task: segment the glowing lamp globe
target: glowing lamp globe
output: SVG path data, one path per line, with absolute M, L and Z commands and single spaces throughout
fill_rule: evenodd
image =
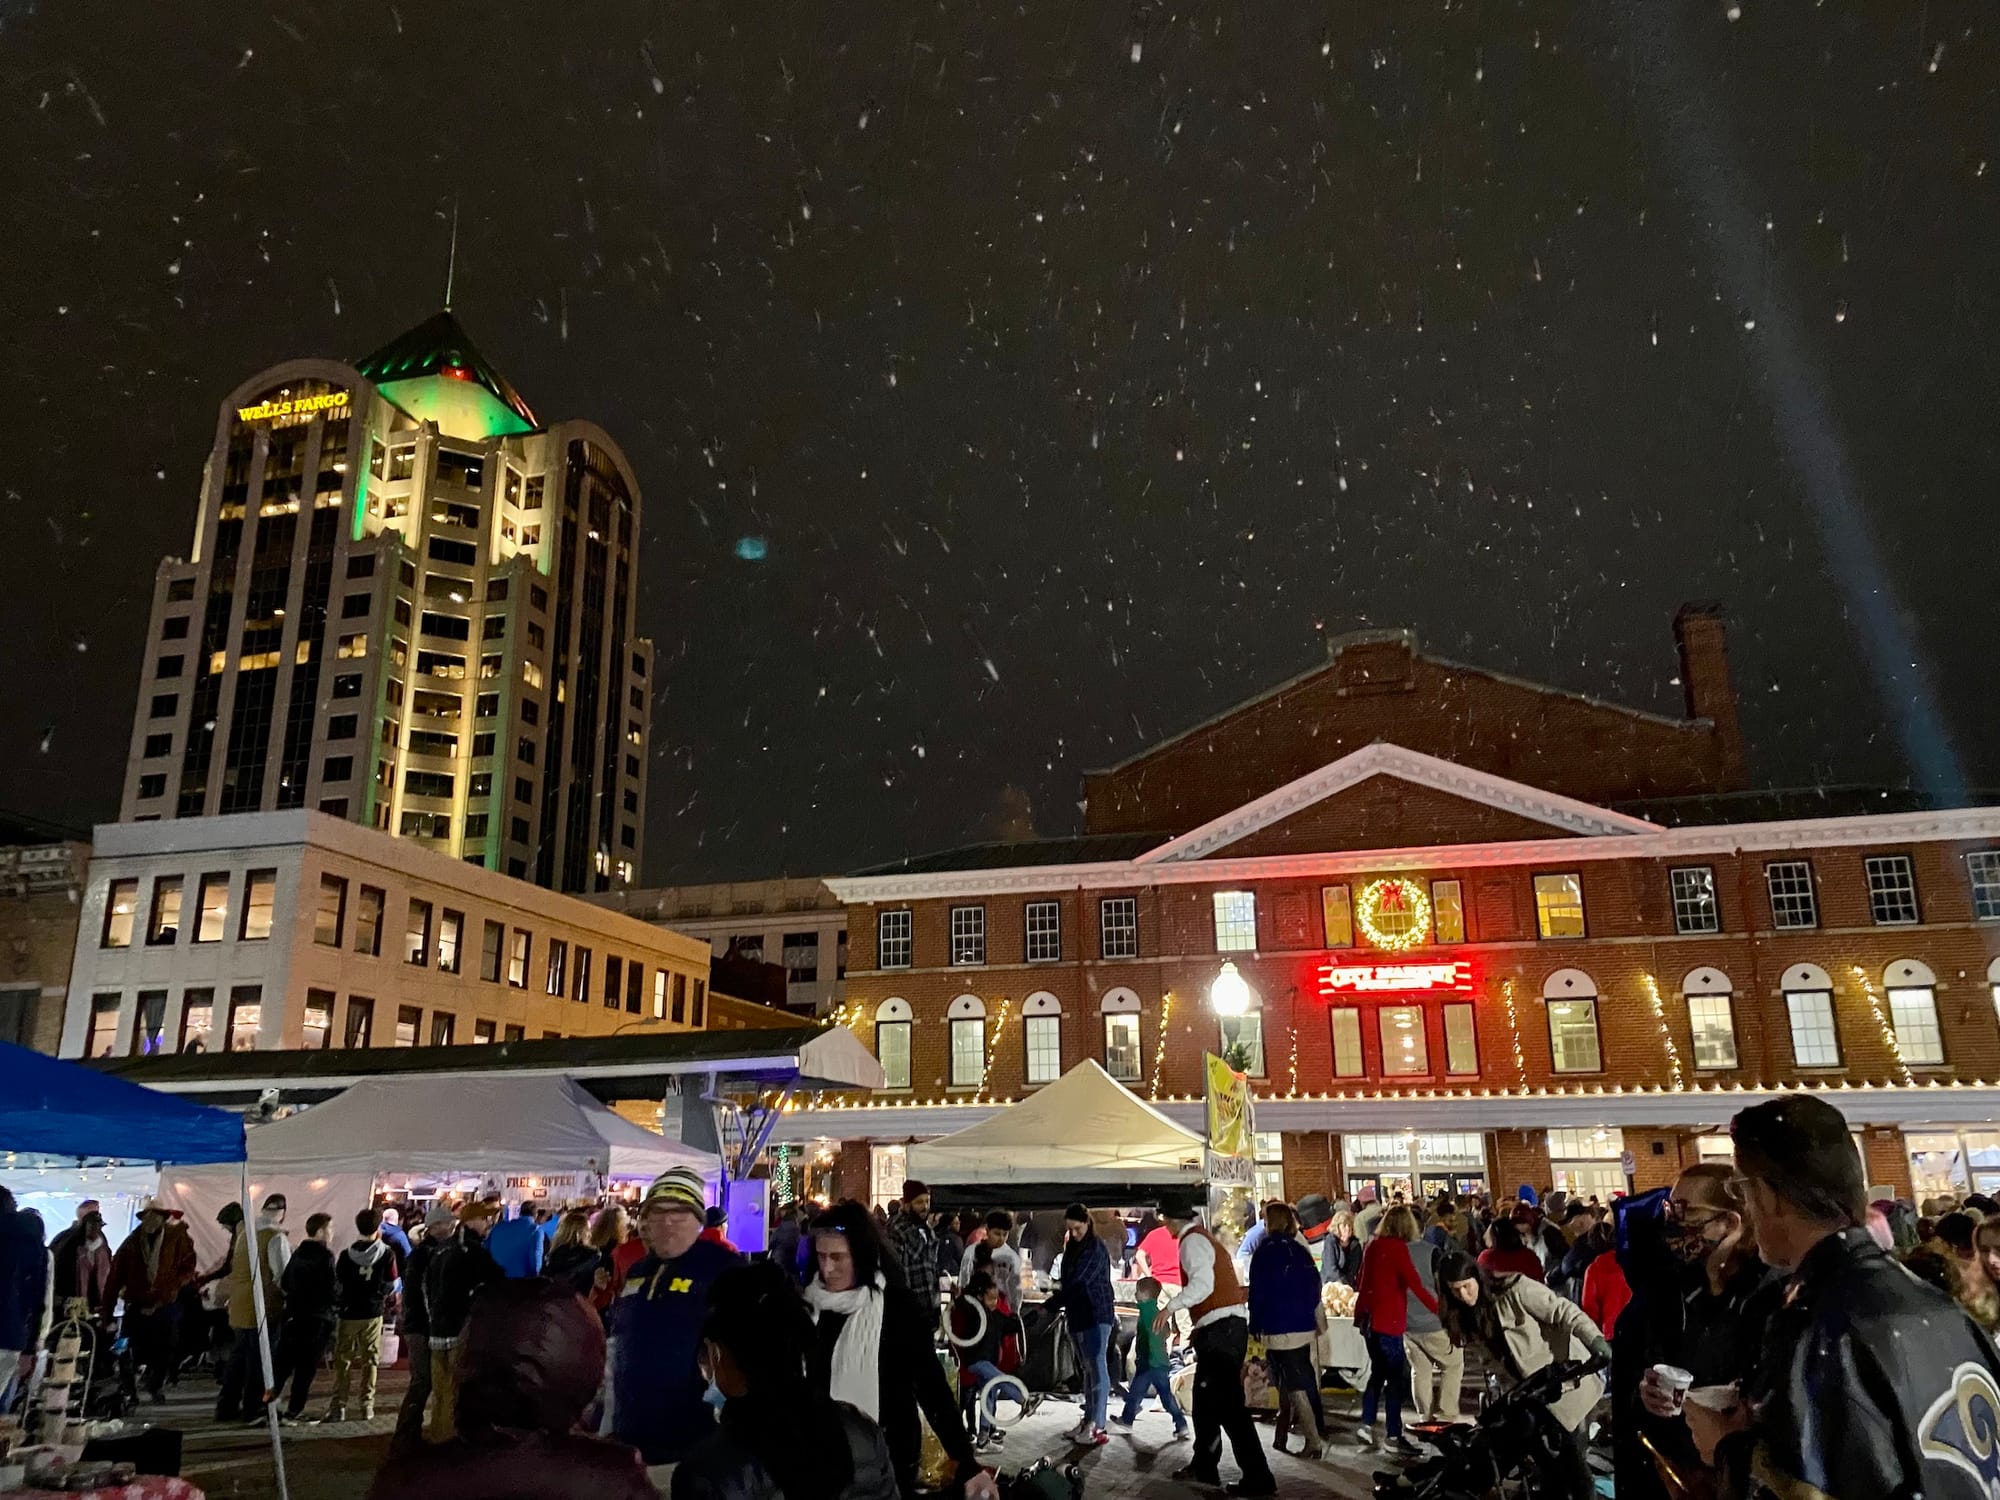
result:
M 1225 961 L 1219 973 L 1211 983 L 1209 993 L 1212 1011 L 1219 1016 L 1241 1016 L 1248 1011 L 1251 990 L 1233 962 Z

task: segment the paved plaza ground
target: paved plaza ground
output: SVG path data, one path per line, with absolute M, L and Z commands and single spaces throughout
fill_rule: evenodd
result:
M 1210 1495 L 1170 1480 L 1172 1471 L 1187 1461 L 1192 1445 L 1172 1442 L 1170 1421 L 1151 1402 L 1130 1436 L 1116 1436 L 1102 1449 L 1073 1449 L 1064 1439 L 1080 1415 L 1074 1402 L 1054 1399 L 1011 1432 L 1003 1446 L 985 1455 L 988 1466 L 1015 1471 L 1042 1456 L 1079 1463 L 1088 1476 L 1086 1494 L 1090 1500 Z M 212 1497 L 268 1497 L 276 1493 L 266 1430 L 242 1425 L 220 1426 L 211 1419 L 214 1383 L 195 1375 L 171 1392 L 165 1407 L 144 1407 L 141 1414 L 185 1431 L 184 1476 Z M 401 1370 L 384 1371 L 375 1420 L 285 1427 L 284 1431 L 290 1492 L 298 1500 L 359 1500 L 386 1455 L 395 1412 L 407 1379 Z M 1353 1446 L 1355 1397 L 1327 1394 L 1335 1437 L 1326 1462 L 1314 1463 L 1270 1451 L 1271 1423 L 1259 1422 L 1259 1434 L 1283 1495 L 1331 1494 L 1343 1500 L 1364 1500 L 1371 1492 L 1371 1475 L 1384 1461 Z M 307 1411 L 314 1416 L 326 1406 L 319 1394 Z M 1234 1478 L 1234 1464 L 1225 1453 L 1223 1477 Z

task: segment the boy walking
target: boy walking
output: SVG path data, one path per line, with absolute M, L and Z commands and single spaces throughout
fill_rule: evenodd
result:
M 1171 1389 L 1171 1368 L 1163 1337 L 1154 1329 L 1163 1285 L 1155 1278 L 1148 1276 L 1137 1283 L 1138 1325 L 1134 1349 L 1134 1373 L 1128 1385 L 1127 1399 L 1121 1416 L 1110 1424 L 1113 1431 L 1129 1433 L 1148 1390 L 1158 1393 L 1164 1411 L 1174 1420 L 1174 1441 L 1186 1440 L 1191 1434 L 1188 1422 Z
M 335 1387 L 324 1421 L 345 1421 L 350 1371 L 358 1364 L 361 1393 L 361 1420 L 373 1419 L 385 1303 L 395 1280 L 394 1256 L 381 1237 L 379 1213 L 370 1207 L 357 1213 L 355 1223 L 359 1238 L 341 1254 L 336 1269 L 339 1319 L 335 1336 L 333 1368 Z

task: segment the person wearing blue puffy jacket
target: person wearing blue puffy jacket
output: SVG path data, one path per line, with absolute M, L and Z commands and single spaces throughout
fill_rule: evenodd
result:
M 1274 1201 L 1265 1206 L 1263 1218 L 1264 1235 L 1251 1258 L 1248 1293 L 1250 1333 L 1261 1341 L 1279 1391 L 1280 1408 L 1274 1445 L 1282 1451 L 1289 1427 L 1297 1427 L 1305 1436 L 1304 1456 L 1317 1459 L 1323 1446 L 1324 1414 L 1313 1347 L 1325 1323 L 1321 1297 L 1321 1272 L 1299 1234 L 1295 1212 L 1288 1203 Z

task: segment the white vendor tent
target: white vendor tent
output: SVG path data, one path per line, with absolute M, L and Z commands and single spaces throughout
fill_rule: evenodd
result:
M 1164 1187 L 1197 1191 L 1204 1179 L 1204 1142 L 1200 1136 L 1182 1127 L 1117 1082 L 1095 1060 L 1086 1060 L 1036 1093 L 965 1129 L 907 1148 L 907 1174 L 926 1183 L 939 1206 L 1004 1204 L 1016 1210 L 1055 1207 L 1078 1201 L 1094 1206 L 1124 1206 L 1154 1200 Z
M 296 1233 L 310 1213 L 328 1211 L 342 1227 L 370 1198 L 378 1180 L 388 1177 L 574 1176 L 580 1174 L 647 1180 L 674 1166 L 690 1166 L 710 1179 L 719 1175 L 718 1161 L 626 1120 L 563 1075 L 485 1076 L 363 1079 L 324 1103 L 248 1132 L 250 1192 L 257 1201 L 276 1190 L 287 1195 L 287 1224 Z M 163 1171 L 160 1195 L 183 1210 L 205 1254 L 218 1252 L 224 1242 L 214 1212 L 241 1195 L 236 1169 L 190 1169 Z

